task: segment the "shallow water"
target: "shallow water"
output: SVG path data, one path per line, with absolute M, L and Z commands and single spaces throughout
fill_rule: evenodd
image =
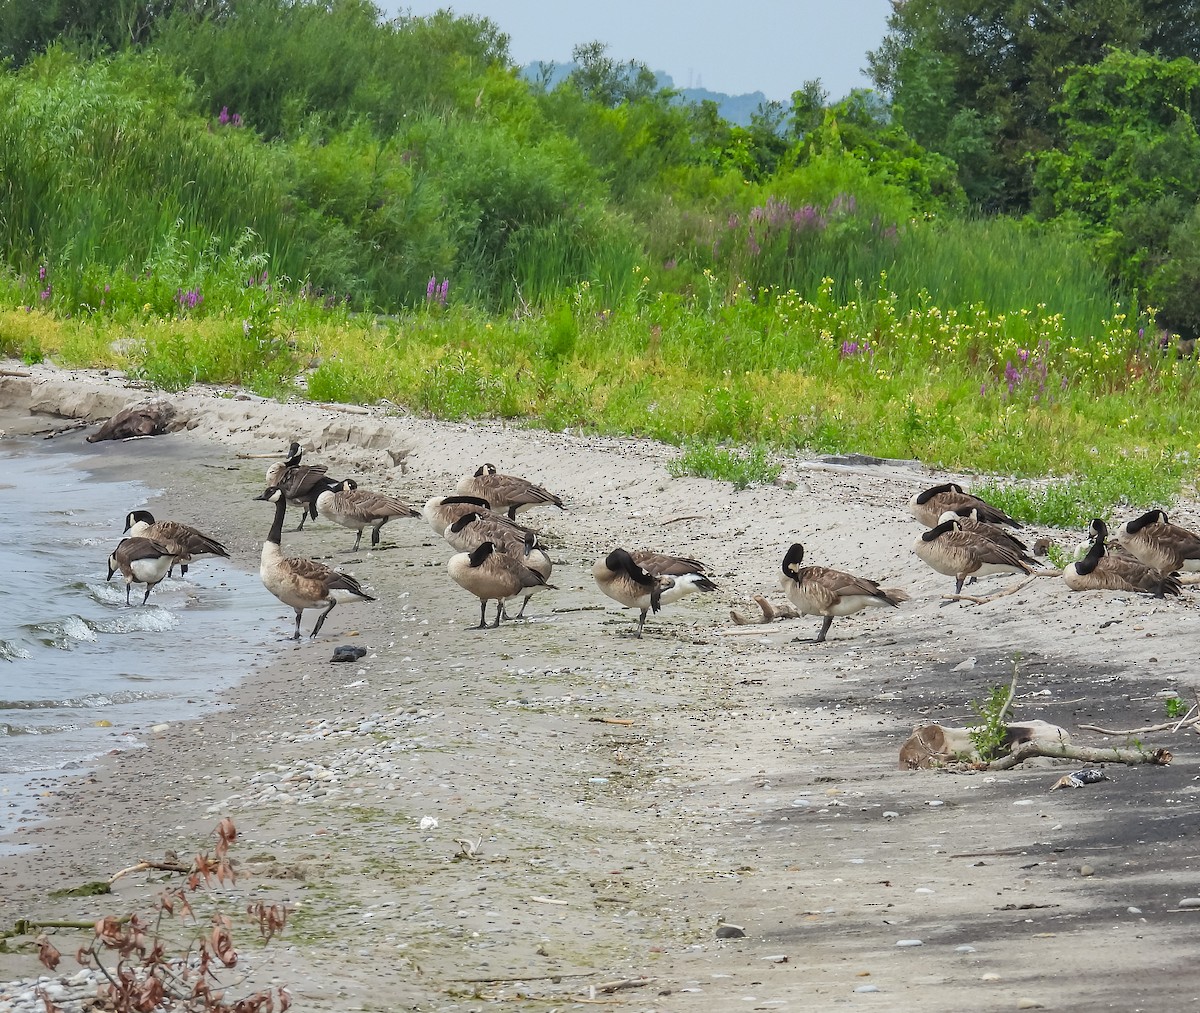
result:
M 167 578 L 151 591 L 147 605 L 139 605 L 145 588 L 134 584 L 131 607 L 126 607 L 124 583 L 119 573 L 106 582 L 107 557 L 121 538 L 126 512 L 145 505 L 156 491 L 142 484 L 88 474 L 89 454 L 65 442 L 15 437 L 0 442 L 0 572 L 6 579 L 0 582 L 0 836 L 37 816 L 37 799 L 53 789 L 54 778 L 85 768 L 96 757 L 115 748 L 136 748 L 155 724 L 187 718 L 216 703 L 217 693 L 247 672 L 265 638 L 264 613 L 271 604 L 256 576 L 219 559 L 193 563 L 186 577 Z

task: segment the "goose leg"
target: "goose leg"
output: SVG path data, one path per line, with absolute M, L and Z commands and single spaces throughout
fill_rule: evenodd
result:
M 372 547 L 377 546 L 381 538 L 380 530 L 383 525 L 383 522 L 378 525 L 372 527 L 372 532 L 371 543 Z
M 354 552 L 358 551 L 361 539 L 362 533 L 361 527 L 356 534 L 356 539 L 351 551 Z
M 302 614 L 302 609 L 296 609 L 296 618 L 295 631 L 293 637 L 289 639 L 299 641 L 300 637 L 300 629 Z
M 502 600 L 497 599 L 497 603 L 496 616 L 492 628 L 498 628 L 500 624 L 502 614 L 504 610 L 504 604 Z
M 131 607 L 130 595 L 131 589 L 131 582 L 127 581 L 126 588 L 126 603 L 127 607 Z
M 819 643 L 825 642 L 827 634 L 832 624 L 833 616 L 825 616 L 820 630 L 814 642 Z
M 181 577 L 186 576 L 189 567 L 185 562 L 180 564 Z
M 310 634 L 310 638 L 315 638 L 319 632 L 326 618 L 336 605 L 336 599 L 331 598 L 329 606 L 322 612 Z
M 472 629 L 483 629 L 487 628 L 486 619 L 486 605 L 487 599 L 481 599 L 481 612 L 480 623 Z
M 521 608 L 516 617 L 515 618 L 519 619 L 523 617 L 528 602 L 532 596 L 532 593 L 524 597 Z
M 644 622 L 648 611 L 647 609 L 641 609 L 637 629 L 635 636 L 639 639 L 642 638 Z
M 143 599 L 142 606 L 146 605 L 148 598 L 152 585 L 147 582 L 146 587 Z
M 959 575 L 956 579 L 955 595 L 960 595 L 962 591 L 965 580 L 965 575 Z

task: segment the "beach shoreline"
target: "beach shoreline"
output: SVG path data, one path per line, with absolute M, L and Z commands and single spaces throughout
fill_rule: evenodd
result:
M 151 509 L 217 533 L 243 568 L 254 569 L 271 507 L 255 502 L 267 462 L 235 456 L 279 452 L 293 438 L 309 446 L 311 459 L 419 505 L 486 460 L 562 494 L 568 509 L 530 512 L 551 547 L 557 589 L 531 601 L 532 621 L 472 632 L 479 604 L 444 574 L 450 551 L 420 518 L 389 523 L 382 551 L 348 554 L 353 534 L 324 522 L 284 536 L 284 549 L 351 569 L 379 600 L 337 607 L 317 641 L 272 644 L 217 712 L 147 735 L 147 747 L 112 756 L 47 799 L 48 820 L 19 833 L 23 852 L 0 861 L 0 928 L 22 919 L 87 919 L 146 906 L 162 885 L 142 875 L 121 878 L 108 898 L 52 896 L 173 848 L 182 856 L 211 847 L 213 827 L 226 815 L 239 827 L 237 900 L 285 901 L 295 909 L 285 935 L 262 950 L 245 929 L 248 986 L 286 984 L 302 1010 L 568 1009 L 598 982 L 649 979 L 619 994 L 624 1009 L 1016 1009 L 1024 999 L 1057 1009 L 1179 1008 L 1200 991 L 1200 974 L 1187 964 L 1188 917 L 1177 901 L 1200 894 L 1189 838 L 1197 831 L 1194 732 L 1145 738 L 1175 752 L 1171 767 L 1109 767 L 1110 780 L 1078 790 L 1048 791 L 1071 766 L 1044 761 L 1002 773 L 964 774 L 897 770 L 898 748 L 917 722 L 970 723 L 972 703 L 1020 669 L 1016 716 L 1130 728 L 1163 720 L 1161 690 L 1195 696 L 1196 590 L 1177 603 L 1105 593 L 1073 595 L 1054 577 L 984 607 L 941 602 L 951 582 L 924 568 L 910 550 L 919 530 L 903 504 L 933 477 L 924 468 L 787 463 L 781 485 L 735 491 L 727 484 L 667 475 L 674 449 L 647 441 L 538 432 L 496 422 L 442 423 L 377 408 L 276 404 L 223 391 L 171 395 L 185 427 L 153 441 L 177 452 L 171 465 L 138 460 L 145 440 L 99 447 L 109 467 L 153 468 L 164 493 Z M 761 592 L 778 604 L 778 560 L 793 540 L 804 541 L 810 562 L 852 570 L 913 595 L 901 608 L 836 620 L 825 645 L 792 641 L 816 634 L 817 618 L 732 629 L 727 614 Z M 671 550 L 709 561 L 721 590 L 670 606 L 648 619 L 645 639 L 630 638 L 635 618 L 597 593 L 590 563 L 615 545 Z M 30 377 L 0 377 L 0 405 L 55 426 L 70 418 L 101 418 L 148 394 L 113 375 L 32 368 Z M 0 981 L 40 972 L 29 949 L 0 953 Z M 368 648 L 358 663 L 330 664 L 339 643 Z M 291 633 L 291 611 L 278 606 L 269 627 L 281 638 Z M 743 926 L 745 938 L 716 939 L 721 922 Z M 64 931 L 55 941 L 69 955 L 83 939 Z M 1178 519 L 1197 527 L 1196 504 L 1184 504 Z

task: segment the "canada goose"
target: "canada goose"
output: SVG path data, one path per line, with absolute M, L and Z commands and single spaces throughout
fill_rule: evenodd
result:
M 1002 526 L 979 520 L 977 507 L 961 508 L 957 511 L 949 510 L 942 512 L 937 523 L 944 523 L 950 520 L 958 520 L 962 530 L 979 534 L 1011 549 L 1019 554 L 1028 552 L 1028 545 Z
M 464 514 L 446 529 L 444 536 L 451 546 L 461 551 L 469 552 L 485 541 L 491 541 L 498 550 L 517 558 L 548 581 L 552 572 L 552 561 L 538 541 L 536 533 L 527 529 L 522 530 L 502 515 L 496 515 L 489 512 L 485 514 L 474 512 Z M 531 591 L 525 595 L 520 610 L 515 618 L 522 618 L 530 597 L 536 592 Z
M 717 590 L 717 586 L 694 560 L 641 550 L 635 554 L 649 562 L 652 568 L 638 562 L 633 554 L 622 548 L 617 548 L 593 565 L 593 577 L 602 592 L 623 606 L 640 610 L 636 636 L 641 639 L 647 612 L 657 613 L 662 606 L 695 592 Z
M 1186 528 L 1170 523 L 1165 511 L 1156 508 L 1122 525 L 1117 534 L 1119 542 L 1141 562 L 1164 573 L 1179 571 L 1195 572 L 1200 571 L 1200 536 Z
M 1097 537 L 1084 559 L 1067 565 L 1063 570 L 1062 577 L 1070 589 L 1078 591 L 1099 589 L 1149 593 L 1161 598 L 1168 594 L 1181 595 L 1181 584 L 1176 574 L 1165 574 L 1134 559 L 1123 559 L 1107 553 L 1103 537 Z
M 564 509 L 560 498 L 526 479 L 499 473 L 494 465 L 486 463 L 478 468 L 473 475 L 466 476 L 459 481 L 456 489 L 459 494 L 477 496 L 488 500 L 493 510 L 506 513 L 515 521 L 517 513 L 538 505 L 551 505 Z
M 815 639 L 816 643 L 824 642 L 834 617 L 848 616 L 868 607 L 896 607 L 910 597 L 904 590 L 893 588 L 883 589 L 877 582 L 834 569 L 818 566 L 802 566 L 805 551 L 800 543 L 793 543 L 785 555 L 782 564 L 784 590 L 789 600 L 801 615 L 820 615 L 824 617 L 821 628 Z
M 1109 530 L 1105 521 L 1100 518 L 1094 518 L 1090 523 L 1086 538 L 1077 545 L 1073 555 L 1073 560 L 1081 560 L 1085 558 L 1097 540 L 1101 541 L 1105 547 L 1105 560 L 1120 559 L 1132 562 L 1139 562 L 1135 556 L 1131 553 L 1119 542 L 1109 537 Z
M 451 557 L 447 564 L 447 571 L 452 579 L 462 587 L 478 597 L 481 603 L 481 617 L 478 629 L 486 629 L 486 608 L 488 600 L 497 600 L 496 618 L 492 628 L 499 626 L 505 601 L 524 592 L 531 594 L 546 588 L 555 589 L 540 573 L 528 566 L 517 557 L 496 549 L 492 542 L 485 541 L 469 552 L 460 552 Z
M 296 612 L 296 626 L 293 640 L 299 640 L 302 614 L 305 609 L 324 607 L 309 636 L 316 637 L 326 619 L 337 603 L 336 593 L 341 592 L 370 602 L 376 599 L 367 594 L 353 576 L 336 571 L 321 563 L 305 558 L 282 556 L 281 537 L 287 502 L 285 494 L 280 487 L 270 487 L 255 499 L 274 503 L 276 508 L 274 520 L 261 550 L 260 577 L 266 589 Z
M 174 547 L 169 547 L 149 538 L 135 536 L 123 538 L 108 558 L 108 571 L 106 580 L 110 580 L 115 572 L 121 571 L 126 583 L 126 605 L 130 605 L 130 590 L 133 582 L 144 583 L 146 588 L 142 604 L 146 604 L 151 589 L 167 575 L 175 561 L 190 558 L 185 555 L 178 557 Z
M 287 502 L 302 507 L 300 522 L 295 531 L 303 530 L 305 521 L 310 515 L 314 520 L 317 516 L 316 499 L 318 494 L 336 484 L 327 477 L 327 465 L 301 465 L 303 449 L 299 443 L 291 442 L 285 461 L 273 463 L 267 470 L 266 477 L 267 488 L 283 488 Z
M 421 516 L 419 512 L 393 496 L 358 488 L 352 480 L 343 480 L 318 493 L 315 501 L 318 512 L 331 521 L 347 528 L 356 530 L 357 534 L 351 552 L 357 551 L 363 530 L 369 526 L 372 531 L 371 542 L 372 548 L 379 543 L 381 527 L 394 517 L 412 517 Z
M 189 564 L 183 558 L 193 561 L 205 558 L 229 558 L 229 554 L 224 545 L 190 525 L 169 520 L 157 521 L 148 510 L 135 510 L 127 514 L 124 531 L 131 536 L 149 538 L 171 549 L 175 554 L 182 575 L 186 575 Z
M 914 546 L 917 555 L 935 571 L 956 577 L 955 595 L 960 594 L 964 583 L 969 576 L 983 576 L 993 574 L 1030 573 L 1040 564 L 1031 557 L 1014 551 L 975 533 L 962 530 L 960 519 L 941 523 L 923 533 Z
M 994 507 L 977 497 L 967 493 L 956 483 L 946 483 L 929 488 L 913 496 L 908 503 L 909 512 L 922 523 L 931 528 L 939 524 L 941 516 L 946 511 L 959 511 L 963 509 L 976 509 L 978 521 L 1019 528 L 1023 526 L 999 508 Z
M 522 533 L 531 530 L 503 513 L 492 510 L 490 502 L 482 497 L 461 495 L 431 497 L 424 505 L 421 512 L 436 533 L 443 537 L 446 529 L 456 520 L 465 514 L 475 512 L 508 525 Z

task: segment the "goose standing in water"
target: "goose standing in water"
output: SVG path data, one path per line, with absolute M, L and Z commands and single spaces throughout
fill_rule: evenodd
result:
M 909 512 L 922 523 L 931 528 L 939 524 L 941 516 L 947 511 L 959 512 L 965 510 L 977 510 L 976 519 L 985 523 L 1021 528 L 1021 524 L 1002 510 L 991 505 L 980 498 L 965 492 L 957 483 L 945 483 L 925 490 L 911 497 L 908 506 Z
M 519 477 L 499 473 L 493 464 L 485 463 L 478 468 L 473 475 L 466 476 L 458 482 L 457 490 L 458 494 L 475 496 L 486 499 L 496 512 L 506 512 L 510 518 L 515 520 L 518 513 L 539 505 L 552 505 L 560 509 L 564 509 L 561 499 L 535 483 Z
M 593 576 L 599 588 L 604 594 L 625 607 L 638 609 L 640 613 L 635 637 L 641 639 L 647 612 L 657 613 L 661 607 L 692 593 L 716 591 L 718 586 L 703 572 L 705 567 L 696 560 L 643 550 L 632 553 L 622 548 L 617 548 L 593 565 Z
M 295 610 L 296 624 L 293 640 L 299 640 L 302 614 L 305 609 L 323 608 L 309 636 L 316 637 L 329 614 L 336 605 L 339 595 L 374 601 L 374 597 L 366 593 L 355 578 L 310 559 L 298 557 L 284 557 L 281 546 L 281 536 L 287 504 L 283 489 L 271 486 L 255 499 L 275 503 L 275 518 L 261 549 L 260 577 L 266 589 L 282 602 Z
M 1164 573 L 1179 571 L 1194 572 L 1200 571 L 1200 536 L 1186 528 L 1170 523 L 1165 511 L 1156 508 L 1122 525 L 1117 534 L 1120 544 L 1142 563 Z
M 480 599 L 481 607 L 480 622 L 476 629 L 487 629 L 486 616 L 487 601 L 497 601 L 496 616 L 492 628 L 499 627 L 505 601 L 526 592 L 531 594 L 543 589 L 555 589 L 541 574 L 527 565 L 518 557 L 498 550 L 492 542 L 485 541 L 469 552 L 458 552 L 448 561 L 447 572 L 454 581 Z
M 380 528 L 394 517 L 420 517 L 420 512 L 392 496 L 360 488 L 350 479 L 335 483 L 317 494 L 315 504 L 319 513 L 333 522 L 357 532 L 351 552 L 357 552 L 364 528 L 371 527 L 371 547 L 376 546 L 380 540 Z
M 824 643 L 834 617 L 848 616 L 869 607 L 896 607 L 910 597 L 904 590 L 893 588 L 883 589 L 877 582 L 830 568 L 818 566 L 803 566 L 804 549 L 801 543 L 795 543 L 787 550 L 782 563 L 783 583 L 786 596 L 801 615 L 823 615 L 822 626 L 813 642 Z
M 131 536 L 149 538 L 171 549 L 176 554 L 175 562 L 179 563 L 182 576 L 187 574 L 189 564 L 184 559 L 194 561 L 205 558 L 229 558 L 229 553 L 223 544 L 185 523 L 168 520 L 156 521 L 152 513 L 146 510 L 135 510 L 126 515 L 125 532 Z
M 146 604 L 151 589 L 165 578 L 176 561 L 180 561 L 190 557 L 177 555 L 175 549 L 148 538 L 135 536 L 122 539 L 110 555 L 106 580 L 110 580 L 114 573 L 120 571 L 126 581 L 126 605 L 131 606 L 130 593 L 132 583 L 144 583 L 146 587 L 142 605 Z

